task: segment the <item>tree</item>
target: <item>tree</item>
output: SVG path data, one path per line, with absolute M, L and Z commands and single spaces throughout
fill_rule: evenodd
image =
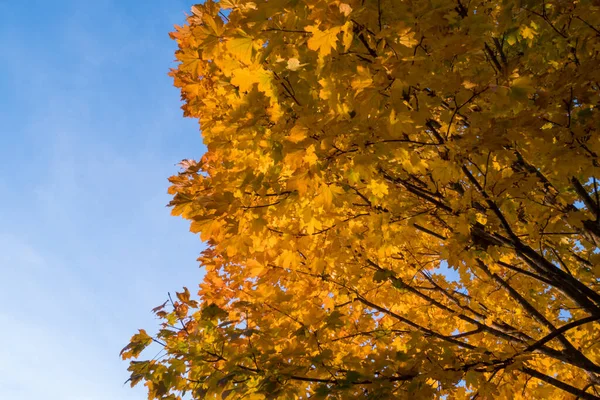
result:
M 598 186 L 600 142 L 600 7 L 593 0 L 428 0 L 226 0 L 194 6 L 185 26 L 176 28 L 178 68 L 171 73 L 182 94 L 184 116 L 198 118 L 208 150 L 199 161 L 182 161 L 182 171 L 171 179 L 172 213 L 190 221 L 192 231 L 208 244 L 199 260 L 207 272 L 195 301 L 187 289 L 154 311 L 163 322 L 155 337 L 141 330 L 122 351 L 123 358 L 136 358 L 153 340 L 165 348 L 158 359 L 131 362 L 131 384 L 145 381 L 151 399 L 210 398 L 234 399 L 287 398 L 400 398 L 599 399 L 600 393 L 600 196 Z

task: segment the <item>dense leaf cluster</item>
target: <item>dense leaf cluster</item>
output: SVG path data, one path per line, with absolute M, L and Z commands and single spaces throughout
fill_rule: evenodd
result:
M 150 399 L 210 398 L 235 399 L 290 398 L 525 399 L 600 398 L 600 193 L 598 189 L 600 141 L 600 7 L 593 0 L 223 0 L 194 6 L 186 24 L 171 34 L 179 45 L 178 68 L 171 73 L 184 98 L 184 115 L 199 119 L 207 151 L 199 161 L 184 160 L 182 173 L 171 178 L 172 213 L 187 219 L 208 245 L 200 260 L 206 272 L 196 301 L 187 290 L 156 311 L 163 323 L 155 337 L 140 330 L 122 354 L 135 359 L 153 340 L 165 348 L 157 359 L 131 362 L 132 382 L 146 381 Z

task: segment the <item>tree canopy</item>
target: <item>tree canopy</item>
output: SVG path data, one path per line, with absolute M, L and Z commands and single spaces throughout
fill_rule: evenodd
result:
M 196 298 L 187 289 L 154 311 L 162 322 L 155 335 L 141 330 L 121 352 L 130 362 L 131 383 L 145 382 L 150 399 L 372 398 L 443 399 L 599 399 L 600 393 L 600 195 L 599 191 L 600 5 L 594 0 L 210 0 L 194 6 L 184 25 L 171 34 L 178 44 L 178 67 L 170 73 L 182 94 L 184 116 L 198 118 L 207 151 L 198 161 L 184 160 L 181 173 L 171 178 L 172 214 L 185 218 L 208 246 L 199 259 L 206 273 Z M 163 347 L 159 356 L 145 361 L 140 352 L 154 341 Z

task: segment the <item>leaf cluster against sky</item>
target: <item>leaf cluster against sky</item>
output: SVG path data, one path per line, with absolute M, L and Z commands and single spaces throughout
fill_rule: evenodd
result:
M 600 98 L 600 12 L 592 1 L 355 1 L 295 0 L 225 1 L 194 6 L 186 23 L 171 34 L 179 45 L 179 67 L 171 73 L 184 98 L 184 115 L 199 119 L 208 151 L 199 161 L 185 160 L 182 173 L 171 178 L 172 212 L 186 219 L 208 246 L 200 260 L 207 271 L 196 302 L 187 291 L 156 312 L 164 321 L 155 338 L 142 330 L 124 350 L 124 357 L 136 357 L 153 339 L 164 345 L 165 358 L 132 363 L 132 383 L 145 380 L 151 398 L 177 399 L 182 392 L 226 398 L 528 398 L 598 398 L 600 364 L 600 253 L 600 204 L 597 185 L 600 146 L 598 106 Z M 461 278 L 454 283 L 435 271 L 445 261 Z

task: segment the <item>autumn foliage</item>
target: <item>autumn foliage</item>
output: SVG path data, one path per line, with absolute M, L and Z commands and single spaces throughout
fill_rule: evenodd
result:
M 172 213 L 185 218 L 208 246 L 199 260 L 207 273 L 194 300 L 187 289 L 155 311 L 162 323 L 155 336 L 141 330 L 123 351 L 124 358 L 136 358 L 153 341 L 164 347 L 158 358 L 130 363 L 131 383 L 146 383 L 150 399 L 372 398 L 441 399 L 600 399 L 600 181 L 600 134 L 600 6 L 593 0 L 223 0 L 194 6 L 186 24 L 171 34 L 179 46 L 173 80 L 182 93 L 184 115 L 199 119 L 207 151 L 199 161 L 184 160 L 181 173 L 171 178 Z

